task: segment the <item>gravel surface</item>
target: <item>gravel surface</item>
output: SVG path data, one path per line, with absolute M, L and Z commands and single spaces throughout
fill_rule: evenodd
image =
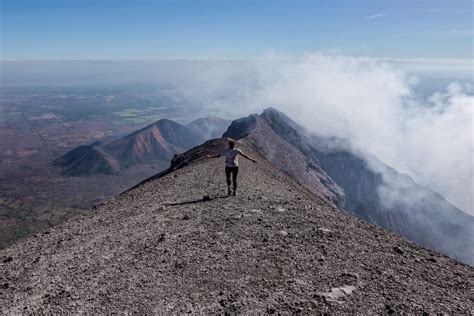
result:
M 223 141 L 214 141 L 181 157 L 187 166 L 145 183 L 95 208 L 88 214 L 71 220 L 51 230 L 20 242 L 0 252 L 0 309 L 1 313 L 64 312 L 129 312 L 142 313 L 175 312 L 342 312 L 384 313 L 399 312 L 474 312 L 473 291 L 474 269 L 437 253 L 421 248 L 402 238 L 344 213 L 305 190 L 294 181 L 261 159 L 257 164 L 242 159 L 239 174 L 240 186 L 236 196 L 227 196 L 222 159 L 204 159 L 190 164 L 191 157 L 225 145 Z M 242 144 L 243 149 L 259 159 L 259 154 Z

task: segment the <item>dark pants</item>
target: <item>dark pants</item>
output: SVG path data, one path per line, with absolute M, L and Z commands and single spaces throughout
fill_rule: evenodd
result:
M 238 167 L 230 167 L 226 166 L 225 170 L 226 176 L 227 184 L 230 188 L 231 182 L 231 176 L 232 174 L 232 179 L 234 191 L 237 187 L 237 181 Z

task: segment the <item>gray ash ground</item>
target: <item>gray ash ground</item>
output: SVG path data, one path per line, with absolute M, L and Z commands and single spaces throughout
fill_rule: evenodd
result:
M 383 313 L 398 312 L 474 312 L 472 294 L 474 269 L 437 253 L 421 248 L 402 238 L 341 212 L 333 206 L 311 194 L 265 161 L 255 164 L 241 159 L 238 196 L 227 197 L 222 159 L 199 161 L 139 186 L 91 210 L 90 214 L 73 219 L 47 232 L 28 239 L 0 252 L 0 309 L 3 313 L 62 312 L 130 312 L 143 313 L 166 312 L 343 312 Z M 259 155 L 244 147 L 251 155 Z M 205 195 L 211 198 L 203 202 Z

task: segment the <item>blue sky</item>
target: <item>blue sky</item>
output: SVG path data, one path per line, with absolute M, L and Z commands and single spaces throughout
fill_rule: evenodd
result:
M 170 58 L 252 58 L 274 53 L 291 56 L 316 51 L 335 51 L 345 54 L 393 58 L 473 58 L 473 0 L 340 0 L 314 1 L 290 0 L 286 1 L 192 0 L 159 1 L 125 0 L 1 0 L 1 10 L 2 60 L 55 59 L 147 59 Z

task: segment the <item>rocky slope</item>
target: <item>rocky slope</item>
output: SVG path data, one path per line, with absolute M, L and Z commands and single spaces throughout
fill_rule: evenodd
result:
M 62 168 L 62 174 L 76 176 L 98 174 L 117 174 L 124 169 L 137 164 L 153 162 L 167 162 L 175 154 L 189 149 L 201 143 L 210 138 L 216 138 L 221 136 L 231 122 L 217 117 L 204 117 L 185 125 L 166 119 L 160 120 L 130 134 L 102 145 L 96 143 L 89 145 L 78 146 L 53 162 L 52 164 Z
M 88 214 L 63 224 L 47 232 L 28 239 L 0 252 L 0 310 L 5 313 L 64 312 L 129 312 L 142 313 L 173 312 L 349 312 L 372 313 L 409 312 L 473 312 L 473 299 L 470 292 L 473 287 L 474 269 L 440 254 L 422 248 L 400 237 L 340 211 L 324 199 L 317 197 L 264 159 L 250 139 L 241 141 L 238 146 L 259 160 L 256 164 L 241 159 L 240 185 L 237 197 L 226 197 L 222 159 L 201 159 L 203 154 L 213 153 L 225 147 L 225 140 L 214 140 L 174 158 L 172 169 L 97 207 Z
M 266 158 L 315 194 L 332 202 L 340 208 L 352 213 L 365 220 L 407 237 L 421 245 L 441 252 L 474 266 L 474 218 L 451 204 L 438 194 L 414 182 L 409 176 L 401 174 L 369 154 L 359 152 L 353 149 L 349 142 L 341 139 L 324 137 L 309 133 L 282 113 L 270 107 L 259 115 L 253 115 L 232 122 L 224 136 L 239 139 L 245 139 L 255 145 Z

